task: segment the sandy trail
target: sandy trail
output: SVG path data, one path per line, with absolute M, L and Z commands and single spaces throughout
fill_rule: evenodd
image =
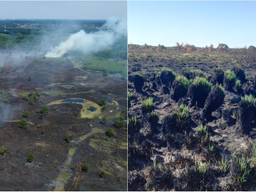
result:
M 65 185 L 68 181 L 72 175 L 72 172 L 70 168 L 72 162 L 75 155 L 77 151 L 78 147 L 79 144 L 87 139 L 92 136 L 99 133 L 104 133 L 104 130 L 97 128 L 92 128 L 92 130 L 88 133 L 77 138 L 71 141 L 72 147 L 69 148 L 68 152 L 67 157 L 61 168 L 60 172 L 55 180 L 54 179 L 53 185 L 54 191 L 64 191 L 65 189 Z

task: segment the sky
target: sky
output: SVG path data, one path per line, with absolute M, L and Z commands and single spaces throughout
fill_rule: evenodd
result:
M 252 45 L 256 45 L 256 1 L 250 1 L 244 2 L 240 1 L 206 1 L 146 1 L 128 1 L 128 43 L 140 44 L 157 45 L 173 46 L 177 44 L 175 42 L 192 44 L 198 46 L 204 46 L 212 44 L 215 46 L 220 43 L 224 43 L 231 47 L 243 47 Z
M 114 18 L 119 18 L 125 20 L 127 15 L 127 3 L 124 1 L 63 1 L 54 1 L 56 2 L 50 1 L 0 1 L 0 19 L 106 19 L 116 17 Z

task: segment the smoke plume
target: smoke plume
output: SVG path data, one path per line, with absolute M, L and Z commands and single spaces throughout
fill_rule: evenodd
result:
M 71 51 L 78 51 L 83 53 L 84 54 L 88 54 L 95 53 L 108 48 L 114 44 L 115 42 L 120 36 L 125 34 L 125 27 L 123 23 L 118 20 L 113 19 L 108 21 L 105 25 L 103 25 L 99 31 L 91 33 L 88 33 L 83 30 L 80 30 L 79 32 L 72 34 L 64 41 L 50 51 L 45 54 L 45 57 L 54 58 L 62 57 L 63 56 L 67 53 Z

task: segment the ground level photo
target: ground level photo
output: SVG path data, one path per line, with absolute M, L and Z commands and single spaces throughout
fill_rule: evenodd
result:
M 255 40 L 250 32 L 256 30 L 247 24 L 250 17 L 256 17 L 250 13 L 251 8 L 256 6 L 256 3 L 228 2 L 131 2 L 128 6 L 129 24 L 129 42 L 128 121 L 128 136 L 129 142 L 128 165 L 128 190 L 162 190 L 166 191 L 175 190 L 181 191 L 194 190 L 198 191 L 211 190 L 256 190 L 256 163 L 256 139 L 255 135 L 256 131 L 256 83 L 255 79 L 256 61 L 256 53 Z M 242 17 L 240 10 L 247 10 Z M 152 18 L 149 22 L 144 18 Z M 218 10 L 217 17 L 214 10 Z M 236 25 L 231 26 L 235 21 Z

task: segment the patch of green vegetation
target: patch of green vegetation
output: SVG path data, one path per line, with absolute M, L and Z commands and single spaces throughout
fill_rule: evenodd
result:
M 207 127 L 201 124 L 199 126 L 195 128 L 196 131 L 201 134 L 206 134 L 207 132 Z
M 216 149 L 214 143 L 210 142 L 209 141 L 208 147 L 208 151 L 211 152 L 212 152 Z M 208 132 L 207 131 L 205 135 L 207 136 L 205 137 L 208 137 Z M 206 138 L 206 139 L 207 139 L 208 138 Z
M 180 106 L 179 104 L 178 110 L 177 108 L 176 114 L 180 122 L 181 121 L 182 121 L 188 118 L 189 116 L 189 107 L 187 105 L 183 104 L 181 104 Z
M 90 56 L 87 56 L 87 58 L 81 58 L 81 60 L 74 61 L 77 63 L 83 68 L 92 70 L 101 71 L 107 73 L 118 73 L 122 75 L 122 76 L 126 78 L 127 76 L 127 60 L 114 59 L 110 58 L 98 57 L 94 55 Z
M 256 143 L 255 141 L 252 145 L 252 155 L 251 159 L 253 166 L 256 166 Z
M 237 90 L 241 89 L 241 85 L 242 87 L 241 82 L 241 81 L 237 79 L 235 82 L 235 86 Z
M 23 129 L 27 128 L 28 124 L 28 121 L 24 119 L 20 119 L 22 120 L 18 120 L 17 123 L 18 127 Z
M 24 100 L 28 102 L 28 103 L 32 105 L 33 104 L 35 104 L 38 100 L 40 96 L 40 95 L 37 91 L 33 91 L 31 92 L 27 92 L 21 93 Z
M 130 97 L 134 96 L 133 92 L 129 91 L 128 92 L 128 97 Z
M 113 120 L 113 126 L 116 128 L 122 128 L 125 124 L 125 119 L 122 114 L 118 114 L 120 115 L 115 116 Z
M 106 137 L 105 139 L 99 138 L 91 138 L 89 143 L 90 147 L 92 147 L 94 150 L 102 152 L 109 154 L 111 154 L 115 148 L 116 148 L 120 145 L 119 144 L 116 140 L 117 139 L 113 138 Z
M 40 108 L 42 109 L 39 110 L 39 112 L 41 115 L 47 114 L 49 110 L 48 106 L 44 106 Z
M 22 118 L 28 118 L 30 114 L 30 113 L 26 111 L 25 110 L 22 114 Z
M 252 105 L 256 104 L 256 97 L 252 95 L 246 95 L 242 97 L 241 98 L 241 102 L 243 103 L 250 104 L 254 104 Z
M 137 116 L 133 116 L 129 118 L 129 126 L 135 127 L 137 125 L 138 121 L 136 117 Z
M 219 160 L 219 167 L 221 171 L 225 173 L 226 172 L 228 171 L 229 167 L 229 163 L 227 159 L 223 158 L 222 158 L 220 162 Z
M 75 147 L 71 147 L 68 152 L 68 156 L 73 157 L 74 156 L 76 152 L 76 148 Z
M 190 82 L 185 76 L 181 75 L 177 75 L 175 79 L 175 80 L 181 84 L 183 86 L 187 88 L 189 87 L 190 83 Z
M 149 116 L 149 120 L 153 121 L 154 122 L 158 122 L 159 118 L 157 113 L 155 112 L 151 112 Z
M 115 130 L 112 128 L 108 128 L 105 133 L 106 135 L 106 136 L 110 137 L 114 137 L 116 134 Z
M 242 184 L 246 182 L 251 171 L 249 159 L 243 155 L 236 155 L 233 157 L 233 161 L 234 161 L 236 165 L 238 170 L 237 171 L 235 176 L 234 176 L 235 181 L 236 181 Z
M 103 162 L 102 160 L 98 166 L 99 168 L 99 177 L 103 177 L 110 176 L 114 174 L 114 170 L 115 170 L 113 166 L 113 165 L 110 160 L 103 160 Z
M 186 73 L 190 73 L 194 74 L 195 78 L 197 76 L 201 77 L 205 77 L 206 76 L 204 72 L 203 71 L 199 69 L 195 69 L 190 67 L 186 67 L 188 68 L 185 68 L 183 72 Z
M 150 97 L 149 98 L 142 100 L 142 108 L 146 110 L 151 110 L 153 107 L 153 99 L 154 98 Z
M 195 130 L 198 134 L 200 137 L 200 142 L 202 143 L 206 143 L 208 141 L 209 137 L 208 129 L 207 126 L 205 126 L 201 124 L 199 126 L 195 128 Z M 215 146 L 214 147 L 213 143 L 208 143 L 208 150 L 212 152 L 214 150 Z
M 208 163 L 199 161 L 199 162 L 196 163 L 196 171 L 201 174 L 205 174 L 209 169 L 209 164 Z
M 32 153 L 30 152 L 27 154 L 26 161 L 30 163 L 34 161 L 34 157 Z
M 5 155 L 8 151 L 7 147 L 6 147 L 2 145 L 0 147 L 0 154 L 1 156 Z
M 206 87 L 211 88 L 212 84 L 205 78 L 203 77 L 197 77 L 193 80 L 193 84 L 197 86 L 202 86 Z
M 236 78 L 236 76 L 234 72 L 230 70 L 226 70 L 224 74 L 225 78 L 231 81 L 235 80 Z

